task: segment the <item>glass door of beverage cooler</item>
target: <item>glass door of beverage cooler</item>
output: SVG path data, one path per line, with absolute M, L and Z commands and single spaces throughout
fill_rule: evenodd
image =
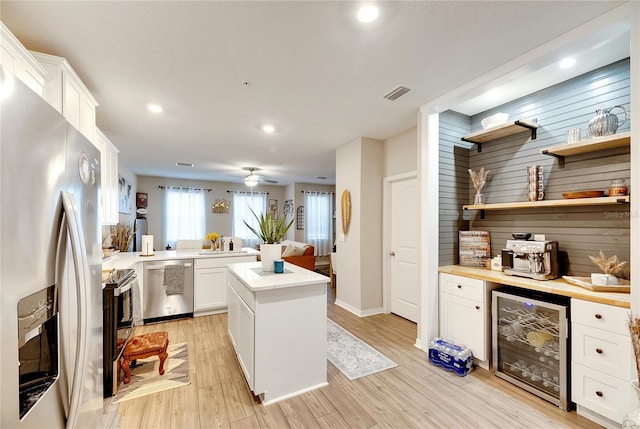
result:
M 535 294 L 531 296 L 520 296 L 520 291 L 501 291 L 493 291 L 492 310 L 492 349 L 493 353 L 492 370 L 496 375 L 566 410 L 569 404 L 568 393 L 568 300 L 564 297 Z M 552 300 L 556 302 L 547 302 L 546 299 Z M 528 293 L 523 289 L 522 294 Z

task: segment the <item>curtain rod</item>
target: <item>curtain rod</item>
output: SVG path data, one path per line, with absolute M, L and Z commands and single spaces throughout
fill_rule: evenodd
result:
M 334 194 L 334 192 L 317 191 L 313 191 L 301 190 L 301 193 L 313 193 L 330 194 Z
M 157 186 L 161 189 L 165 189 L 170 188 L 168 189 L 175 188 L 173 189 L 191 190 L 189 189 L 211 192 L 212 190 L 211 188 L 207 188 L 189 187 L 169 186 L 166 186 L 161 185 Z
M 228 190 L 225 192 L 230 193 L 235 193 L 254 194 L 262 194 L 269 195 L 269 192 L 260 192 L 246 191 Z

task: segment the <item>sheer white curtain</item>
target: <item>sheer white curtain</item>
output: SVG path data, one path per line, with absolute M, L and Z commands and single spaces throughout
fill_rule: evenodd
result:
M 333 224 L 332 220 L 333 212 L 333 193 L 313 192 L 305 191 L 305 242 L 313 245 L 317 256 L 329 255 L 332 250 L 333 246 Z
M 187 188 L 167 187 L 165 190 L 165 239 L 168 244 L 175 248 L 176 241 L 181 239 L 204 240 L 205 234 L 205 201 L 204 190 L 197 188 Z
M 267 210 L 267 193 L 258 193 L 233 191 L 232 216 L 232 235 L 235 237 L 241 237 L 243 241 L 243 247 L 248 247 L 255 248 L 260 242 L 256 236 L 244 223 L 245 219 L 254 229 L 259 230 L 259 226 L 257 221 L 250 210 L 253 210 L 258 217 Z

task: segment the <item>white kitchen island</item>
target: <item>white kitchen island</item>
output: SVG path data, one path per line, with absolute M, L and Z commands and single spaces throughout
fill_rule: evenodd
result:
M 228 327 L 233 346 L 249 386 L 254 393 L 260 396 L 264 405 L 272 403 L 327 385 L 326 314 L 328 277 L 288 263 L 284 264 L 285 272 L 281 274 L 263 272 L 260 261 L 228 264 Z

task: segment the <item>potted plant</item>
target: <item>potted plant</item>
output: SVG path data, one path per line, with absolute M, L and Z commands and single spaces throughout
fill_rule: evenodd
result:
M 281 215 L 270 211 L 263 213 L 259 216 L 250 208 L 251 211 L 258 223 L 258 229 L 255 228 L 248 224 L 246 220 L 242 220 L 248 228 L 258 237 L 261 242 L 260 248 L 262 265 L 263 271 L 274 271 L 274 261 L 281 258 L 281 247 L 280 243 L 293 223 L 294 219 L 287 223 L 286 214 Z
M 601 269 L 604 274 L 596 273 L 591 273 L 592 284 L 597 285 L 618 285 L 618 280 L 617 275 L 621 273 L 622 269 L 626 264 L 626 261 L 619 261 L 617 254 L 609 258 L 608 259 L 601 249 L 597 258 L 590 255 L 589 256 L 592 262 Z
M 205 236 L 205 240 L 209 241 L 211 250 L 214 251 L 216 247 L 216 243 L 218 239 L 221 236 L 216 232 L 210 232 Z

